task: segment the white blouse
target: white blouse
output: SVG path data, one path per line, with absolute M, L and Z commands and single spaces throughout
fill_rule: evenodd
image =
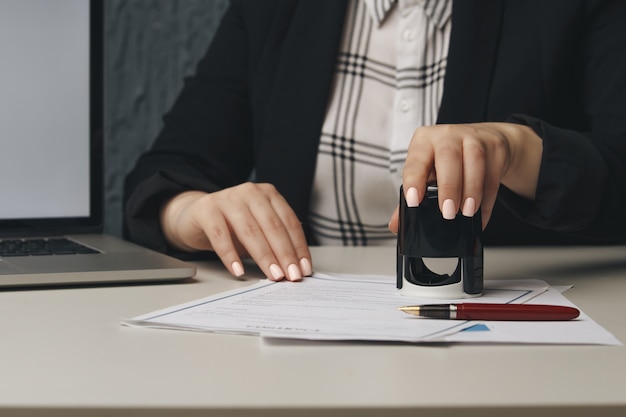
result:
M 402 170 L 411 136 L 417 127 L 435 124 L 442 96 L 451 26 L 451 0 L 350 0 L 335 72 L 333 89 L 322 129 L 309 218 L 313 233 L 319 244 L 354 246 L 396 244 L 395 236 L 388 229 L 388 221 L 398 201 Z

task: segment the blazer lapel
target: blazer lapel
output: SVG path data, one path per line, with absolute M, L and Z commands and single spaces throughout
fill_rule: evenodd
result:
M 453 4 L 452 17 L 452 27 L 446 74 L 444 81 L 444 90 L 437 123 L 464 123 L 486 121 L 487 106 L 494 63 L 497 51 L 502 15 L 502 0 L 455 0 Z
M 309 205 L 311 185 L 315 168 L 321 129 L 329 95 L 346 9 L 346 1 L 329 0 L 325 1 L 298 1 L 291 17 L 291 21 L 283 38 L 275 67 L 277 87 L 272 90 L 266 109 L 261 109 L 267 116 L 257 151 L 257 181 L 272 182 L 291 205 L 301 221 L 305 221 Z

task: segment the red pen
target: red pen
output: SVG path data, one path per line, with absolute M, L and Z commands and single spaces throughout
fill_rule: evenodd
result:
M 463 303 L 459 304 L 433 304 L 399 307 L 399 310 L 403 311 L 409 314 L 426 318 L 469 320 L 502 321 L 555 321 L 570 320 L 579 316 L 580 311 L 573 307 L 552 305 L 530 304 L 501 304 L 479 303 Z

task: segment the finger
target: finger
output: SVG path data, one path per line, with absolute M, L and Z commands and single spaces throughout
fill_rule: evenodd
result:
M 402 175 L 403 188 L 405 195 L 405 199 L 409 207 L 415 207 L 419 205 L 425 196 L 428 180 L 432 175 L 434 167 L 434 150 L 428 138 L 432 130 L 427 127 L 423 127 L 416 130 L 409 145 Z
M 399 208 L 397 205 L 390 219 L 388 227 L 389 229 L 392 233 L 396 234 L 398 233 L 399 223 Z
M 230 273 L 237 277 L 242 276 L 245 272 L 240 256 L 235 243 L 232 238 L 230 229 L 224 217 L 218 207 L 212 204 L 204 204 L 202 216 L 199 217 L 199 226 L 204 232 L 209 242 L 210 247 L 216 254 Z
M 463 142 L 463 184 L 461 202 L 461 213 L 466 217 L 473 217 L 480 206 L 482 202 L 486 170 L 486 159 L 485 150 L 480 141 L 471 138 Z
M 483 230 L 487 225 L 490 219 L 496 202 L 505 163 L 504 157 L 499 155 L 490 155 L 489 162 L 486 166 L 486 172 L 483 190 L 483 198 L 481 208 L 482 226 Z
M 287 265 L 288 277 L 291 280 L 299 280 L 304 276 L 308 276 L 312 275 L 312 259 L 302 224 L 295 213 L 281 194 L 277 192 L 273 186 L 268 186 L 269 190 L 267 192 L 270 197 L 270 202 L 275 212 L 284 226 L 284 230 L 289 237 L 288 241 L 279 240 L 275 242 L 270 239 L 271 246 L 282 265 Z M 294 253 L 299 272 L 293 266 Z
M 243 245 L 250 256 L 257 264 L 269 279 L 276 281 L 280 281 L 286 276 L 285 272 L 278 261 L 266 237 L 262 227 L 253 213 L 248 206 L 242 206 L 237 209 L 230 209 L 227 214 L 229 224 L 239 242 Z M 263 208 L 256 206 L 255 210 L 263 211 Z
M 482 228 L 484 230 L 488 223 L 492 214 L 493 210 L 497 197 L 499 186 L 499 181 L 495 181 L 490 179 L 486 179 L 485 183 L 484 192 L 481 208 Z
M 438 138 L 435 148 L 435 167 L 437 179 L 439 206 L 444 219 L 451 220 L 455 218 L 460 206 L 459 202 L 462 194 L 463 176 L 463 160 L 462 143 L 460 139 L 453 136 L 447 136 Z

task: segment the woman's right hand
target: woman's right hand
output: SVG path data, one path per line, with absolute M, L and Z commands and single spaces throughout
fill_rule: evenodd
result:
M 287 202 L 272 184 L 258 184 L 249 182 L 212 193 L 193 191 L 184 192 L 167 201 L 161 211 L 161 227 L 168 242 L 174 247 L 187 251 L 209 250 L 215 252 L 229 271 L 236 276 L 244 275 L 242 258 L 251 257 L 269 279 L 277 281 L 286 278 L 291 281 L 297 281 L 312 273 L 312 265 L 310 253 L 301 223 Z

